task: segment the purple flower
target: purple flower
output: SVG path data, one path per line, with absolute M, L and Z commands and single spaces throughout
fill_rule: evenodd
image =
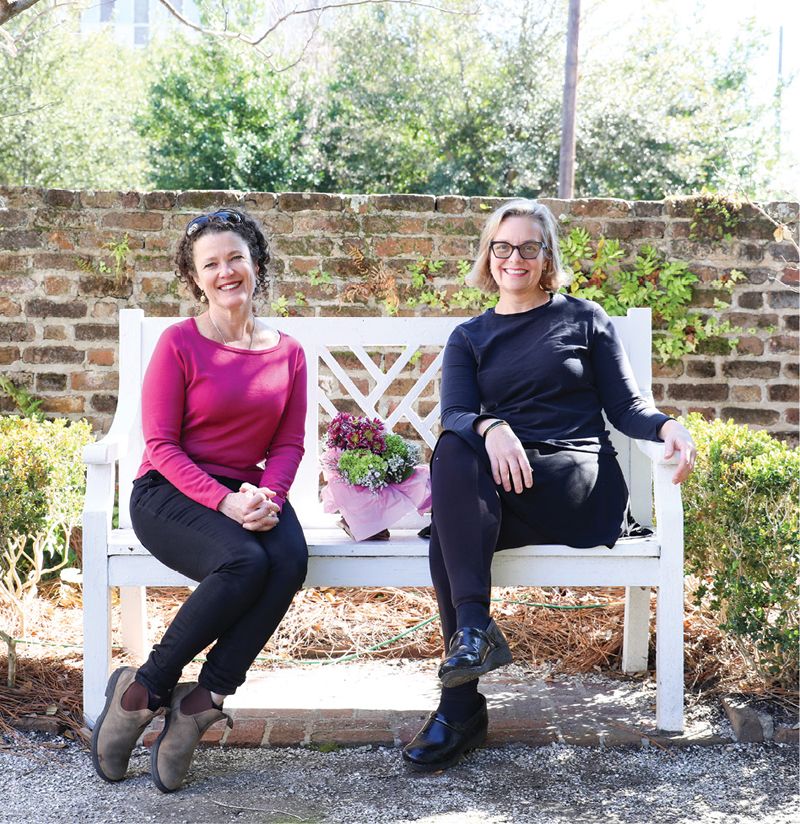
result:
M 347 413 L 338 413 L 333 419 L 329 425 L 326 443 L 328 448 L 338 448 L 344 450 L 365 449 L 376 454 L 381 454 L 386 451 L 385 429 L 381 420 L 377 418 L 371 419 L 365 416 L 354 416 Z

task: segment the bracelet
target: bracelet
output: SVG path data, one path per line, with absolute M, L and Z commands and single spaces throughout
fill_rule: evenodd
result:
M 484 431 L 482 436 L 484 440 L 489 432 L 493 429 L 497 427 L 505 425 L 508 426 L 509 424 L 504 420 L 499 419 L 492 422 Z

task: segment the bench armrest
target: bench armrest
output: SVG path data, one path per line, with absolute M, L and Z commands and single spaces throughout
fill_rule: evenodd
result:
M 668 460 L 664 458 L 665 445 L 660 442 L 656 442 L 645 440 L 633 439 L 636 445 L 654 464 L 666 466 L 678 464 L 680 458 L 679 453 L 675 452 Z
M 127 452 L 128 438 L 121 431 L 114 432 L 113 426 L 110 432 L 99 441 L 86 445 L 83 450 L 83 462 L 91 465 L 98 464 L 113 464 Z

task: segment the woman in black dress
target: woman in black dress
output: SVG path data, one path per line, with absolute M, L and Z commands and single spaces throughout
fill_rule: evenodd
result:
M 626 356 L 607 314 L 594 302 L 557 293 L 569 280 L 561 268 L 555 218 L 546 206 L 531 200 L 514 200 L 500 207 L 486 222 L 470 280 L 484 290 L 500 292 L 497 306 L 455 328 L 445 350 L 442 381 L 442 432 L 432 459 L 433 518 L 430 547 L 431 574 L 438 601 L 447 653 L 438 673 L 443 686 L 440 704 L 402 754 L 406 763 L 414 770 L 433 771 L 453 766 L 466 751 L 483 743 L 489 726 L 485 699 L 478 691 L 478 677 L 512 660 L 507 642 L 489 614 L 492 556 L 498 550 L 533 544 L 556 543 L 579 547 L 612 546 L 627 528 L 628 491 L 605 426 L 602 410 L 614 427 L 630 437 L 665 442 L 667 457 L 678 451 L 680 458 L 672 482 L 681 484 L 693 467 L 696 449 L 686 428 L 648 404 L 639 394 Z

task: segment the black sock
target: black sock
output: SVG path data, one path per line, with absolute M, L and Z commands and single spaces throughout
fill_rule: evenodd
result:
M 456 687 L 443 688 L 438 709 L 449 721 L 458 722 L 465 722 L 479 710 L 484 701 L 483 697 L 478 691 L 478 678 Z
M 490 621 L 489 608 L 487 604 L 480 602 L 467 602 L 456 607 L 457 628 L 469 627 L 473 627 L 484 630 Z

